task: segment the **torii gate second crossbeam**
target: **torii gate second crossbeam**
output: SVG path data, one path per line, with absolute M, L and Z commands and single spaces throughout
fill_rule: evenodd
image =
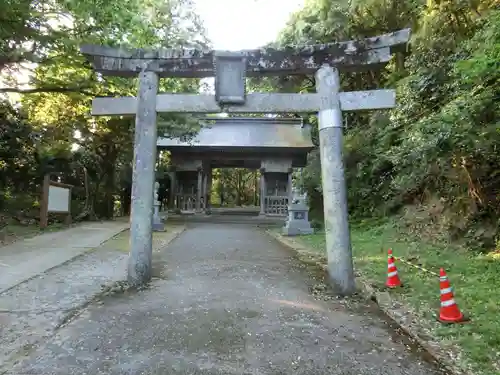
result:
M 247 113 L 318 112 L 319 122 L 320 147 L 326 240 L 329 276 L 341 295 L 347 295 L 355 292 L 355 286 L 348 220 L 347 199 L 342 153 L 343 134 L 342 110 L 365 110 L 390 108 L 395 105 L 395 93 L 391 90 L 380 90 L 345 93 L 340 92 L 339 70 L 349 71 L 375 68 L 388 62 L 391 58 L 392 49 L 405 45 L 409 41 L 410 29 L 395 32 L 362 40 L 289 48 L 283 50 L 271 49 L 231 52 L 193 50 L 159 50 L 155 51 L 115 49 L 98 46 L 82 46 L 81 51 L 89 59 L 96 71 L 106 74 L 128 77 L 139 75 L 139 90 L 137 98 L 95 98 L 91 112 L 95 115 L 117 115 L 136 114 L 131 223 L 131 250 L 128 269 L 128 280 L 133 284 L 142 284 L 151 280 L 153 192 L 157 134 L 156 129 L 157 112 L 189 112 L 194 113 L 233 112 Z M 272 93 L 246 94 L 245 81 L 246 76 L 315 74 L 317 94 L 282 94 Z M 187 78 L 216 76 L 216 95 L 158 94 L 159 77 L 181 77 Z

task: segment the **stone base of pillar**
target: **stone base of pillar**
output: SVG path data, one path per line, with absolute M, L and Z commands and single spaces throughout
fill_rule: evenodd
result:
M 157 223 L 153 222 L 152 229 L 155 232 L 165 232 L 166 230 L 165 224 L 161 222 L 159 223 Z
M 314 230 L 313 229 L 308 221 L 304 223 L 303 221 L 287 221 L 285 225 L 282 230 L 282 234 L 286 236 L 293 236 L 306 235 L 313 234 Z

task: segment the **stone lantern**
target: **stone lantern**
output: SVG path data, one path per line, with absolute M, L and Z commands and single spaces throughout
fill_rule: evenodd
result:
M 298 190 L 294 188 L 293 193 L 292 203 L 288 205 L 288 217 L 285 225 L 283 228 L 283 234 L 287 236 L 305 235 L 314 233 L 309 221 L 308 216 L 309 209 L 307 203 L 307 196 L 304 194 L 299 194 Z
M 163 222 L 162 221 L 160 215 L 160 211 L 159 213 L 161 203 L 158 199 L 158 191 L 160 187 L 160 186 L 159 182 L 155 182 L 154 188 L 154 192 L 153 203 L 154 209 L 152 221 L 152 230 L 155 231 L 165 231 L 165 227 Z

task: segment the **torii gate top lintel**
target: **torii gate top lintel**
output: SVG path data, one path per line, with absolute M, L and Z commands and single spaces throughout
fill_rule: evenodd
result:
M 246 60 L 246 76 L 279 75 L 314 74 L 324 62 L 335 66 L 341 70 L 362 69 L 364 65 L 385 64 L 391 59 L 391 48 L 406 44 L 410 36 L 410 29 L 403 29 L 398 31 L 360 40 L 301 46 L 287 47 L 283 49 L 267 48 L 231 52 L 197 49 L 159 49 L 155 50 L 137 49 L 131 50 L 93 45 L 83 45 L 80 50 L 92 64 L 95 70 L 105 75 L 109 75 L 126 77 L 135 76 L 142 71 L 153 71 L 161 77 L 200 78 L 215 76 L 214 67 L 214 57 L 238 56 Z

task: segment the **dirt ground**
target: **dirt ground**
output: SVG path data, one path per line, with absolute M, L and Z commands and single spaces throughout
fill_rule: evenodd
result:
M 285 374 L 400 375 L 430 375 L 439 373 L 436 368 L 408 346 L 388 328 L 386 321 L 365 301 L 337 299 L 316 291 L 324 285 L 284 248 L 258 228 L 247 225 L 194 223 L 167 247 L 155 255 L 155 269 L 162 268 L 147 290 L 106 296 L 98 303 L 93 303 L 56 330 L 17 364 L 3 369 L 5 374 L 170 374 Z

